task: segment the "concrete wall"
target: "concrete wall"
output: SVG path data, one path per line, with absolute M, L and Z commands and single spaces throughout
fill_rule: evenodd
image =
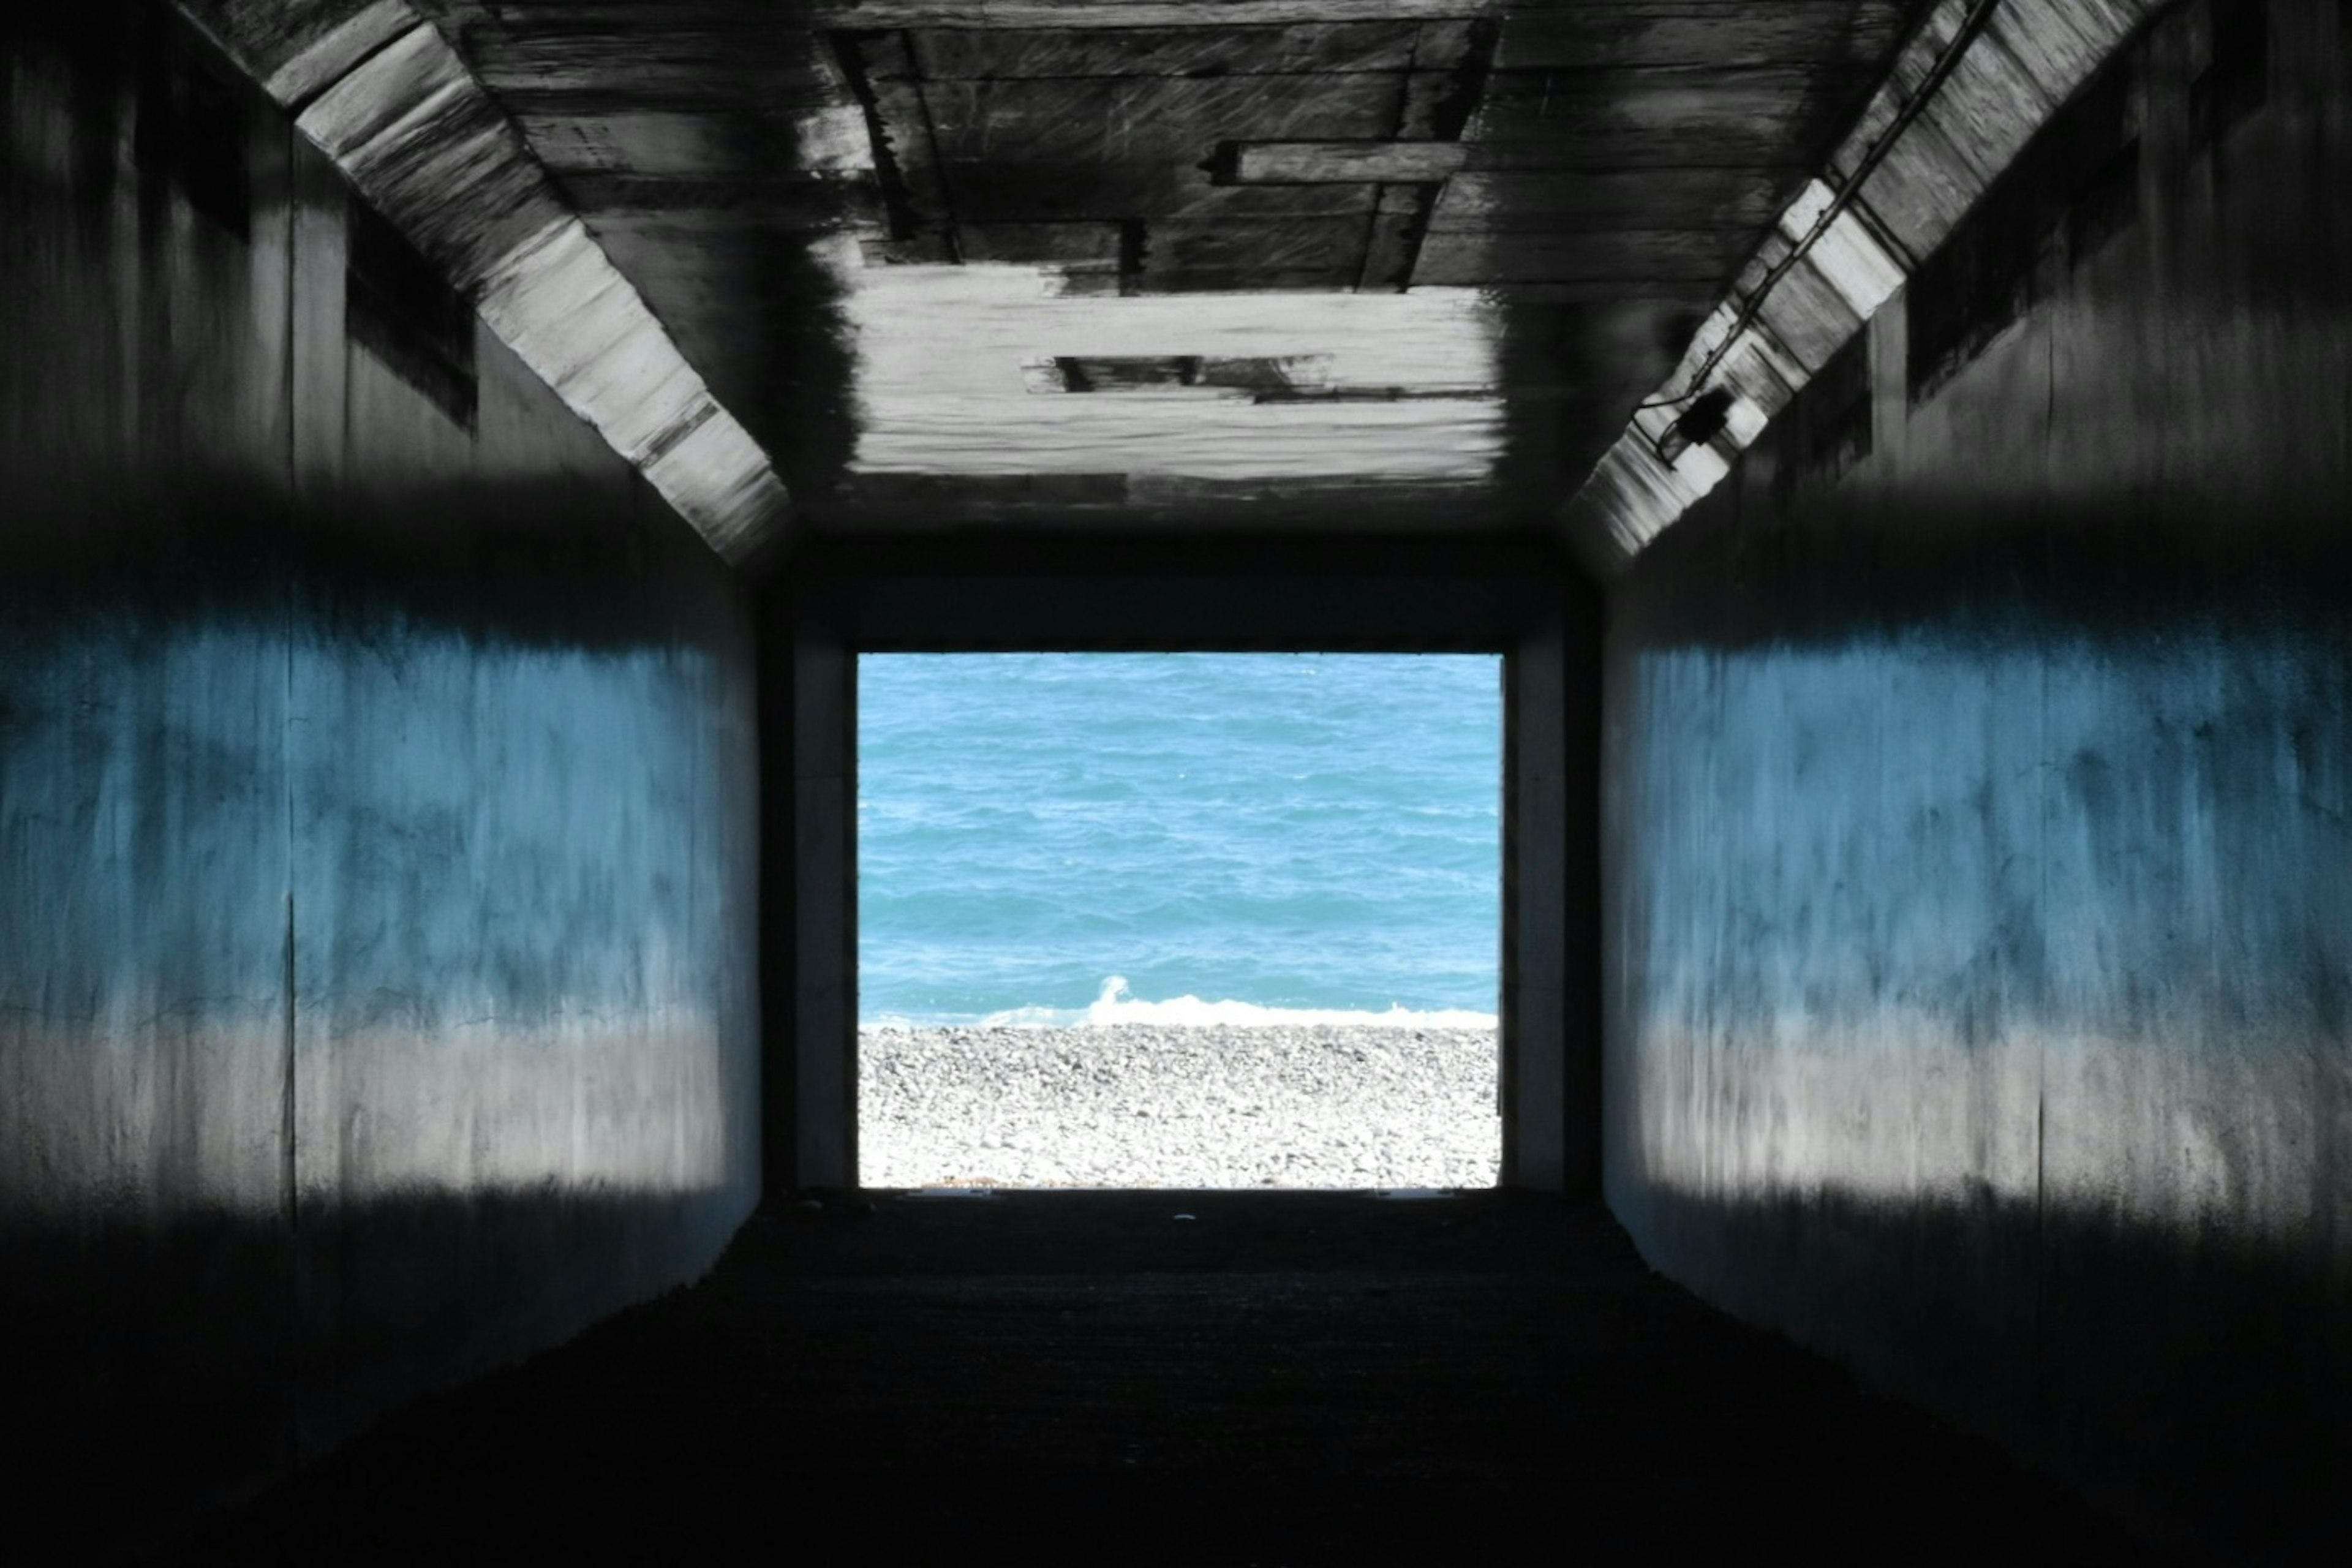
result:
M 35 1462 L 10 1474 L 12 1543 L 70 1531 L 77 1553 L 127 1546 L 340 1440 L 391 1405 L 542 1344 L 702 1269 L 748 1209 L 757 1185 L 756 741 L 749 603 L 697 537 L 467 315 L 450 363 L 403 365 L 347 313 L 347 199 L 331 169 L 161 12 L 101 4 L 11 13 L 0 75 L 6 161 L 0 206 L 0 1311 L 10 1331 L 7 1427 Z
M 1611 595 L 1604 702 L 1606 1184 L 1610 1201 L 1653 1263 L 1724 1307 L 1781 1330 L 2034 1455 L 2165 1540 L 2229 1560 L 2301 1556 L 2352 1517 L 2352 21 L 2332 2 L 2182 8 L 2138 43 L 2091 100 L 2021 164 L 2027 191 L 1973 230 L 1974 271 L 1927 268 L 1877 321 L 1851 378 L 1824 374 L 1718 493 L 1643 556 Z M 1975 322 L 1941 371 L 1917 341 L 1953 342 L 1952 310 Z

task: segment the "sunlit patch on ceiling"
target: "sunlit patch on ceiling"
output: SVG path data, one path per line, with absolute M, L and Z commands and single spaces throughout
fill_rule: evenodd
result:
M 1277 293 L 1129 297 L 1061 293 L 1053 274 L 1034 266 L 878 266 L 858 272 L 845 306 L 856 341 L 860 436 L 852 468 L 861 473 L 1170 475 L 1212 479 L 1402 479 L 1428 483 L 1477 483 L 1487 477 L 1502 446 L 1503 408 L 1497 388 L 1498 310 L 1489 300 L 1466 289 L 1375 294 Z

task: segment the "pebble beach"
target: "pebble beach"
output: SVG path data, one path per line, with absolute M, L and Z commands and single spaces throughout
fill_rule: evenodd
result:
M 859 1034 L 860 1184 L 869 1187 L 1080 1186 L 1207 1188 L 1485 1187 L 1497 1179 L 1496 1037 L 1493 1029 L 1339 1025 L 1227 1026 L 1124 1024 L 1065 1027 L 867 1027 Z

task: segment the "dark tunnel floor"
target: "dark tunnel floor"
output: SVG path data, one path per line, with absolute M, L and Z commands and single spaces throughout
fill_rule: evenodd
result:
M 2146 1554 L 2061 1491 L 1906 1406 L 1870 1395 L 1829 1364 L 1713 1311 L 1649 1272 L 1601 1208 L 1498 1194 L 1404 1203 L 1351 1194 L 1023 1193 L 993 1199 L 877 1198 L 754 1218 L 705 1282 L 604 1323 L 564 1348 L 406 1411 L 305 1476 L 199 1531 L 179 1555 L 184 1561 L 408 1560 L 519 1552 L 541 1562 L 740 1550 L 826 1561 L 974 1556 L 1100 1563 L 1362 1563 L 1531 1547 L 1648 1558 L 1899 1562 L 2115 1561 Z

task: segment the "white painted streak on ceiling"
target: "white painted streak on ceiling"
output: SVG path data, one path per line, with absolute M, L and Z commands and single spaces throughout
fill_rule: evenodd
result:
M 1050 269 L 976 264 L 961 266 L 877 266 L 856 271 L 845 303 L 859 356 L 855 378 L 861 431 L 853 466 L 857 471 L 934 474 L 1157 474 L 1209 479 L 1374 479 L 1474 482 L 1486 478 L 1502 446 L 1503 407 L 1496 389 L 1496 308 L 1475 290 L 1428 289 L 1402 294 L 1293 293 L 1130 296 L 1058 295 Z M 1086 394 L 1033 391 L 1024 366 L 1061 356 L 1300 357 L 1316 361 L 1316 389 L 1346 395 L 1273 403 L 1193 388 Z M 1408 395 L 1395 401 L 1376 400 L 1389 387 Z
M 809 10 L 809 25 L 823 28 L 866 29 L 947 26 L 971 28 L 1097 28 L 1277 26 L 1301 22 L 1331 23 L 1444 20 L 1501 14 L 1509 0 L 822 0 Z

